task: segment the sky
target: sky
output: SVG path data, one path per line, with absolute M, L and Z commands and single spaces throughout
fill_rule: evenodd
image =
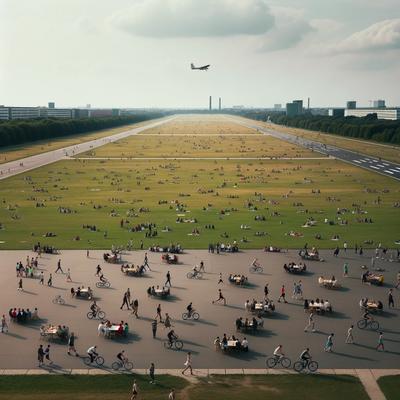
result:
M 360 106 L 369 106 L 374 99 L 385 99 L 388 106 L 400 106 L 400 13 L 399 0 L 94 0 L 0 0 L 0 104 L 20 106 L 46 105 L 48 101 L 55 101 L 57 107 L 75 107 L 90 104 L 94 107 L 208 107 L 208 95 L 213 96 L 215 106 L 221 96 L 223 106 L 271 107 L 276 103 L 284 104 L 295 99 L 311 100 L 311 107 L 344 106 L 347 100 L 356 100 Z M 212 64 L 209 71 L 191 71 L 191 62 L 197 65 Z

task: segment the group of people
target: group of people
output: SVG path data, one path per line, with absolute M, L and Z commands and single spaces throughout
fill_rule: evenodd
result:
M 10 308 L 9 313 L 10 321 L 15 322 L 23 323 L 32 320 L 38 320 L 39 316 L 38 315 L 38 308 L 37 310 L 36 306 L 32 312 L 28 307 L 26 310 L 23 308 Z
M 249 319 L 250 318 L 245 318 L 244 321 L 242 317 L 240 317 L 236 319 L 235 323 L 237 331 L 243 330 L 250 329 L 255 332 L 257 330 L 259 326 L 263 326 L 263 319 L 260 318 L 258 319 L 254 317 Z
M 238 274 L 230 274 L 228 278 L 228 280 L 231 284 L 232 283 L 239 285 L 243 285 L 247 283 L 248 279 L 246 276 Z
M 105 321 L 101 321 L 98 326 L 98 333 L 99 337 L 102 333 L 105 337 L 110 337 L 112 331 L 115 335 L 122 336 L 128 336 L 129 330 L 129 326 L 127 322 L 121 321 L 119 322 L 121 323 L 112 323 L 111 321 L 107 320 Z M 118 327 L 114 330 L 111 330 L 112 327 Z
M 211 242 L 208 246 L 208 252 L 213 254 L 215 253 L 219 254 L 221 252 L 238 252 L 239 250 L 238 244 L 234 240 L 232 244 L 228 243 L 229 244 L 219 243 L 219 242 L 215 244 Z
M 310 311 L 310 310 L 314 311 L 318 311 L 325 312 L 323 311 L 332 312 L 333 310 L 331 304 L 328 300 L 327 300 L 316 298 L 315 301 L 306 299 L 304 301 L 304 310 L 306 311 Z
M 231 348 L 232 349 L 239 350 L 247 352 L 249 348 L 249 344 L 247 338 L 245 337 L 241 340 L 232 335 L 228 337 L 224 332 L 222 339 L 220 339 L 219 335 L 214 341 L 214 343 L 216 350 L 222 349 L 221 350 L 225 351 Z M 229 345 L 228 341 L 232 343 L 232 345 Z

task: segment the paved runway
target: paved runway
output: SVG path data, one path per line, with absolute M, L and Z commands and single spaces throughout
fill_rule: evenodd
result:
M 145 125 L 123 132 L 105 137 L 58 149 L 5 163 L 0 165 L 0 180 L 49 164 L 62 160 L 66 157 L 79 154 L 93 149 L 139 133 L 146 130 L 166 123 L 177 117 L 173 116 L 154 122 L 150 122 Z
M 266 355 L 270 355 L 278 344 L 283 344 L 285 353 L 294 361 L 304 346 L 310 346 L 312 354 L 322 368 L 397 368 L 400 360 L 399 299 L 400 291 L 395 290 L 396 309 L 387 309 L 387 291 L 394 284 L 400 263 L 377 260 L 375 264 L 384 268 L 385 283 L 383 287 L 364 285 L 360 282 L 361 264 L 370 264 L 370 256 L 360 257 L 350 250 L 336 258 L 329 252 L 322 252 L 326 262 L 308 262 L 306 275 L 293 275 L 285 272 L 281 266 L 290 261 L 300 261 L 296 250 L 285 253 L 264 253 L 260 249 L 232 254 L 210 254 L 205 251 L 190 251 L 180 256 L 182 264 L 173 266 L 162 265 L 160 253 L 149 253 L 151 271 L 141 278 L 127 277 L 121 273 L 119 266 L 104 263 L 101 251 L 92 251 L 90 259 L 86 258 L 86 251 L 62 251 L 61 257 L 63 268 L 71 268 L 72 284 L 66 282 L 66 276 L 55 272 L 58 255 L 43 255 L 39 262 L 46 279 L 52 271 L 54 279 L 53 287 L 41 286 L 37 279 L 24 279 L 24 292 L 18 292 L 14 264 L 32 254 L 26 251 L 1 251 L 0 314 L 7 314 L 10 307 L 37 308 L 44 322 L 68 325 L 77 335 L 76 347 L 83 355 L 89 346 L 96 344 L 109 366 L 119 350 L 125 349 L 137 368 L 146 368 L 152 360 L 158 368 L 182 368 L 186 352 L 163 349 L 163 344 L 167 331 L 160 325 L 156 339 L 151 338 L 151 322 L 155 315 L 157 304 L 161 303 L 162 313 L 168 312 L 172 316 L 175 330 L 184 343 L 184 351 L 192 350 L 194 368 L 264 368 Z M 262 299 L 264 286 L 267 281 L 270 288 L 270 296 L 276 304 L 276 314 L 265 318 L 264 327 L 258 334 L 246 334 L 250 345 L 250 352 L 225 354 L 214 350 L 213 341 L 217 335 L 234 334 L 241 338 L 245 335 L 235 331 L 235 318 L 252 316 L 243 309 L 246 299 Z M 0 334 L 0 368 L 35 368 L 37 346 L 48 341 L 40 339 L 39 324 L 24 324 L 11 323 L 9 334 Z M 100 306 L 113 322 L 128 321 L 133 334 L 126 339 L 112 340 L 97 335 L 98 322 L 86 319 L 89 301 L 69 298 L 70 287 L 79 285 L 91 286 Z M 384 334 L 386 353 L 376 352 L 378 333 L 354 328 L 355 345 L 344 344 L 347 328 L 361 318 L 358 302 L 362 296 L 384 302 L 384 312 L 375 316 Z M 329 299 L 335 313 L 315 317 L 317 333 L 304 333 L 308 317 L 303 308 L 303 301 L 291 299 L 293 282 L 302 279 L 305 297 Z M 51 345 L 54 362 L 64 368 L 83 368 L 82 359 L 67 356 L 65 345 L 55 342 Z M 164 285 L 167 270 L 171 270 L 172 280 L 171 298 L 167 300 L 148 298 L 145 290 L 152 285 Z M 120 309 L 122 294 L 129 286 L 133 299 L 138 298 L 140 320 L 133 317 L 130 312 Z M 202 280 L 188 280 L 185 275 L 200 259 L 205 261 L 206 273 Z M 328 277 L 335 275 L 344 288 L 340 290 L 330 290 L 319 286 L 317 278 L 321 275 Z M 113 286 L 109 289 L 95 289 L 97 279 L 94 275 L 98 263 Z M 250 283 L 249 287 L 239 287 L 227 282 L 228 273 L 247 274 Z M 180 316 L 190 301 L 201 316 L 199 321 L 183 321 Z M 250 274 L 247 267 L 256 256 L 264 267 L 264 274 Z M 122 256 L 125 261 L 140 263 L 143 259 L 143 252 L 135 251 Z M 327 337 L 330 332 L 335 333 L 333 354 L 322 351 Z M 217 295 L 220 287 L 227 299 L 227 306 L 210 304 Z M 288 304 L 276 303 L 282 285 L 286 284 Z M 51 300 L 59 294 L 67 301 L 65 306 L 52 304 Z M 350 277 L 342 278 L 342 266 L 345 261 L 349 262 Z M 223 275 L 224 284 L 217 284 L 220 271 Z
M 321 153 L 336 158 L 340 160 L 368 170 L 374 172 L 399 180 L 400 180 L 400 164 L 395 163 L 370 156 L 366 156 L 352 151 L 325 144 L 286 133 L 277 131 L 270 128 L 263 127 L 254 122 L 247 122 L 243 119 L 236 118 L 232 117 L 233 120 L 242 125 L 259 131 L 277 138 Z

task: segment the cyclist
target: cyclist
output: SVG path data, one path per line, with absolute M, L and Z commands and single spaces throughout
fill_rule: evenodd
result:
M 99 278 L 102 283 L 106 283 L 107 281 L 107 280 L 104 276 L 102 272 L 99 277 Z
M 167 334 L 168 339 L 170 344 L 172 345 L 175 340 L 179 338 L 178 337 L 175 333 L 173 329 Z
M 98 355 L 97 351 L 97 347 L 98 346 L 94 345 L 87 350 L 87 354 L 89 355 L 91 363 L 93 363 L 95 359 L 96 359 Z
M 190 303 L 186 308 L 188 313 L 188 317 L 191 317 L 193 311 L 192 302 L 190 302 Z
M 311 356 L 309 352 L 309 348 L 307 348 L 303 350 L 300 355 L 300 359 L 303 363 L 303 364 L 305 367 L 308 363 L 310 359 L 311 361 Z
M 279 361 L 283 358 L 284 354 L 282 351 L 283 346 L 280 343 L 277 348 L 274 350 L 273 354 L 277 360 L 278 361 Z
M 373 321 L 374 320 L 372 316 L 369 312 L 370 311 L 366 310 L 365 311 L 363 314 L 363 318 L 367 324 L 369 321 Z
M 90 307 L 91 312 L 92 310 L 93 316 L 96 316 L 99 309 L 95 300 L 93 300 L 92 305 L 91 303 Z
M 256 268 L 260 267 L 260 264 L 257 258 L 255 258 L 252 263 L 251 266 L 255 267 Z
M 116 357 L 117 357 L 117 358 L 122 364 L 123 366 L 128 360 L 128 359 L 125 354 L 125 352 L 123 349 L 122 351 L 118 353 Z
M 192 270 L 193 272 L 193 277 L 196 277 L 199 271 L 198 270 L 196 265 L 195 265 Z

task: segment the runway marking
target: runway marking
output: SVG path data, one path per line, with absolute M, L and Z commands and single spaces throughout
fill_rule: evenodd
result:
M 357 163 L 361 163 L 361 161 L 357 160 L 352 160 Z
M 393 175 L 394 173 L 389 170 L 385 170 L 385 172 L 386 172 Z
M 370 168 L 375 168 L 373 169 L 379 170 L 379 168 L 375 166 L 371 165 L 373 166 L 370 166 Z

